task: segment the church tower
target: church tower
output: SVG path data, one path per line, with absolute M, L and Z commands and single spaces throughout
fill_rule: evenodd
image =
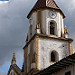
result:
M 27 17 L 29 21 L 29 30 L 27 35 L 26 44 L 24 47 L 24 70 L 25 74 L 32 75 L 38 71 L 42 70 L 59 61 L 67 56 L 71 55 L 72 53 L 73 55 L 73 48 L 72 44 L 73 40 L 69 38 L 69 34 L 67 30 L 66 25 L 64 28 L 64 23 L 63 21 L 65 17 L 64 13 L 61 10 L 55 2 L 54 0 L 38 0 L 30 12 Z

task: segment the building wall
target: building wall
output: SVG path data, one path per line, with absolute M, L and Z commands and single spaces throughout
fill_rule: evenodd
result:
M 43 10 L 42 13 L 42 30 L 45 35 L 46 33 L 46 10 Z
M 75 75 L 75 64 L 74 64 L 70 66 L 65 68 L 54 74 L 51 75 L 65 75 L 65 73 L 71 71 L 71 75 Z
M 69 56 L 69 45 L 68 41 L 58 40 L 59 39 L 45 38 L 39 38 L 38 47 L 39 45 L 38 50 L 38 59 L 39 57 L 38 61 L 39 65 L 39 70 L 46 68 L 54 63 L 51 62 L 51 56 L 50 56 L 52 51 L 56 51 L 58 54 L 58 59 L 60 60 L 67 56 Z
M 49 28 L 49 23 L 51 20 L 54 20 L 57 23 L 57 35 L 58 35 L 58 37 L 61 37 L 61 32 L 64 33 L 63 17 L 60 12 L 56 11 L 57 14 L 57 17 L 55 19 L 53 19 L 49 16 L 49 12 L 50 10 L 47 9 L 43 11 L 43 22 L 45 24 L 44 26 L 45 26 L 46 29 L 45 30 L 46 30 L 46 34 L 49 35 L 49 31 L 48 31 L 49 29 L 48 28 Z M 44 20 L 44 17 L 46 20 Z M 45 12 L 46 14 L 44 14 Z M 46 21 L 44 22 L 44 21 Z M 46 24 L 45 23 L 46 23 Z M 46 26 L 45 25 L 46 25 Z
M 30 40 L 30 34 L 31 30 L 30 29 L 30 25 L 32 25 L 32 37 L 36 32 L 36 26 L 39 22 L 41 28 L 40 28 L 43 34 L 50 35 L 49 30 L 49 23 L 51 20 L 54 20 L 56 22 L 57 26 L 55 27 L 57 27 L 57 31 L 55 32 L 57 32 L 57 36 L 60 37 L 61 37 L 61 34 L 63 37 L 64 31 L 64 26 L 63 19 L 63 15 L 58 11 L 56 11 L 57 15 L 58 16 L 54 19 L 53 19 L 49 16 L 49 13 L 50 9 L 40 9 L 39 11 L 38 9 L 36 13 L 36 11 L 32 13 L 29 19 L 29 30 L 28 35 Z M 31 23 L 30 21 L 31 19 Z
M 15 74 L 17 73 L 12 69 L 9 74 L 10 75 L 17 75 L 19 74 Z
M 28 37 L 29 41 L 31 37 L 30 36 L 30 31 L 31 33 L 30 29 L 30 25 L 32 25 L 32 37 L 34 35 L 36 31 L 37 19 L 37 12 L 36 12 L 32 13 L 32 14 L 29 19 L 29 26 Z M 31 19 L 31 23 L 30 21 Z
M 24 65 L 25 63 L 24 67 L 26 68 L 24 68 L 25 72 L 24 74 L 28 73 L 31 69 L 31 66 L 33 58 L 33 53 L 36 52 L 36 39 L 32 39 L 34 40 L 31 40 L 29 44 L 24 48 Z
M 27 57 L 28 51 L 28 47 L 25 47 L 24 50 L 24 74 L 28 73 L 27 72 L 27 62 L 28 64 L 27 60 L 28 58 Z

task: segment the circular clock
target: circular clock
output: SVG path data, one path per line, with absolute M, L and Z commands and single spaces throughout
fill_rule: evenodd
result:
M 52 19 L 56 18 L 57 14 L 55 11 L 49 11 L 49 15 Z

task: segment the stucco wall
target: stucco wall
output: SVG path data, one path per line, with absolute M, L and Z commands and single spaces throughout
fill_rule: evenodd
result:
M 29 28 L 31 24 L 32 26 L 32 37 L 35 33 L 36 32 L 35 28 L 36 30 L 37 18 L 37 12 L 34 12 L 29 19 L 29 21 L 30 21 L 31 18 L 31 22 L 29 22 L 29 23 Z M 28 38 L 30 41 L 30 28 L 28 34 Z
M 38 52 L 39 61 L 38 59 L 39 63 L 39 68 L 40 70 L 46 68 L 52 64 L 53 64 L 51 61 L 51 56 L 50 55 L 52 51 L 56 51 L 58 53 L 59 59 L 60 60 L 69 55 L 69 46 L 68 41 L 64 41 L 56 39 L 46 38 L 39 38 L 39 45 L 38 43 L 39 47 Z
M 43 10 L 42 13 L 42 30 L 45 35 L 46 33 L 46 10 Z
M 30 62 L 30 58 L 34 57 L 33 56 L 29 57 L 28 55 L 30 54 L 30 48 L 31 50 L 30 45 L 34 46 L 33 47 L 32 51 L 33 50 L 32 54 L 33 53 L 36 52 L 36 39 L 33 39 L 33 43 L 28 44 L 28 48 L 27 61 L 27 72 L 31 71 L 30 70 L 30 66 L 31 66 Z
M 57 11 L 56 10 L 57 15 L 56 18 L 52 19 L 49 15 L 50 10 L 48 9 L 44 9 L 46 10 L 40 10 L 41 12 L 41 19 L 42 27 L 41 25 L 42 29 L 41 27 L 43 34 L 50 35 L 49 28 L 49 24 L 51 23 L 48 23 L 52 20 L 54 20 L 56 23 L 56 27 L 57 31 L 56 29 L 56 35 L 59 37 L 61 37 L 62 34 L 64 34 L 64 28 L 63 17 L 61 13 Z M 33 12 L 29 19 L 29 22 L 31 18 L 31 23 L 29 23 L 29 28 L 30 26 L 31 24 L 32 26 L 32 37 L 34 35 L 36 31 L 36 27 L 38 20 L 37 16 L 38 17 L 37 15 L 38 13 L 38 10 L 37 12 Z M 30 40 L 30 28 L 28 34 Z M 40 17 L 40 16 L 39 15 L 39 17 Z
M 49 16 L 49 10 L 46 10 L 46 30 L 47 32 L 46 33 L 49 34 L 49 32 L 48 32 L 48 27 L 50 27 L 48 26 L 49 25 L 49 21 L 54 20 L 57 23 L 57 34 L 58 36 L 61 37 L 61 26 L 63 27 L 63 25 L 61 25 L 61 22 L 63 22 L 62 19 L 60 18 L 61 17 L 61 14 L 60 13 L 56 11 L 57 14 L 57 17 L 55 19 L 50 18 L 50 16 Z M 63 24 L 63 23 L 62 23 Z M 63 29 L 63 28 L 62 29 Z
M 49 26 L 49 22 L 52 20 L 54 20 L 57 24 L 57 33 L 58 37 L 61 37 L 61 33 L 64 34 L 64 29 L 63 16 L 59 13 L 61 12 L 56 11 L 57 15 L 56 18 L 52 19 L 49 15 L 49 11 L 51 10 L 45 9 L 47 10 L 43 10 L 42 13 L 42 25 L 43 33 L 47 35 L 51 34 L 49 32 L 49 28 L 48 30 Z

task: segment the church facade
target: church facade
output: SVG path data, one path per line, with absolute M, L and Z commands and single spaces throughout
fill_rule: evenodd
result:
M 22 69 L 21 68 L 19 74 L 15 74 L 15 73 L 13 75 L 41 75 L 41 74 L 44 75 L 75 75 L 75 63 L 74 65 L 75 61 L 75 54 L 73 54 L 73 41 L 70 37 L 69 39 L 69 34 L 67 30 L 66 26 L 64 26 L 64 21 L 63 21 L 65 17 L 64 13 L 62 11 L 55 2 L 54 0 L 38 0 L 32 9 L 29 13 L 27 17 L 29 20 L 29 29 L 26 40 L 26 44 L 23 49 L 24 49 L 24 63 Z M 8 75 L 12 75 L 12 74 L 9 73 L 12 69 L 9 69 L 8 74 Z M 12 63 L 15 64 L 17 63 Z M 13 71 L 15 72 L 17 71 Z

